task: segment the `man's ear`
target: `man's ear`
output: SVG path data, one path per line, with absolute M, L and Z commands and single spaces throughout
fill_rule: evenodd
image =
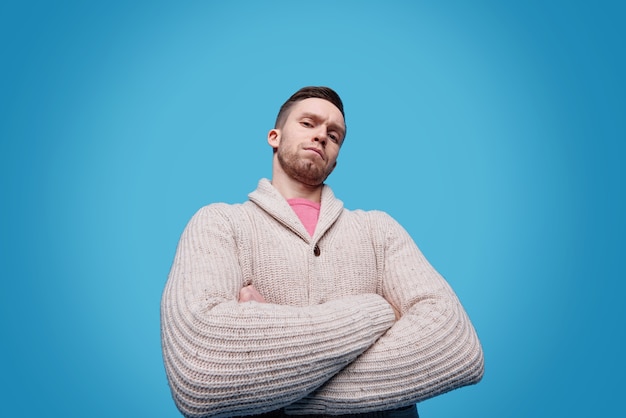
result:
M 281 133 L 280 129 L 278 129 L 274 128 L 268 132 L 267 139 L 268 144 L 272 147 L 272 148 L 277 149 L 280 142 L 281 137 Z

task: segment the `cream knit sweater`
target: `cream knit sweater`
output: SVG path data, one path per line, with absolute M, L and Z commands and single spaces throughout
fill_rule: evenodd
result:
M 243 205 L 212 204 L 195 213 L 182 235 L 161 301 L 162 345 L 166 371 L 175 403 L 185 416 L 195 417 L 252 415 L 284 407 L 289 414 L 322 414 L 333 415 L 391 409 L 408 405 L 478 381 L 483 375 L 483 356 L 479 340 L 467 316 L 451 288 L 431 266 L 403 228 L 384 212 L 347 211 L 326 185 L 323 189 L 319 222 L 312 238 L 294 212 L 268 180 L 264 179 Z M 269 303 L 237 303 L 239 289 L 252 283 Z M 391 303 L 403 314 L 396 322 Z

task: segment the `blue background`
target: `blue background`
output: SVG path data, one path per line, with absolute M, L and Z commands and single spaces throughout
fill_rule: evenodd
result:
M 159 301 L 180 233 L 193 213 L 208 202 L 242 202 L 261 177 L 270 177 L 271 151 L 265 140 L 281 102 L 303 85 L 330 85 L 344 98 L 349 133 L 336 170 L 328 181 L 348 208 L 383 209 L 403 223 L 431 262 L 454 286 L 478 330 L 487 357 L 484 381 L 419 404 L 422 417 L 612 416 L 624 389 L 624 198 L 626 89 L 624 48 L 626 12 L 622 2 L 594 1 L 492 1 L 142 2 L 4 1 L 0 7 L 0 87 L 2 290 L 0 297 L 2 376 L 0 416 L 128 417 L 176 417 L 160 357 Z

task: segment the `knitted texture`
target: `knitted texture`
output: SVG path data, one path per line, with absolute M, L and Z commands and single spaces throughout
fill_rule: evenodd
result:
M 398 408 L 479 381 L 483 373 L 483 356 L 479 340 L 467 316 L 451 288 L 424 257 L 406 231 L 385 212 L 348 211 L 327 186 L 323 187 L 320 216 L 314 235 L 310 236 L 292 209 L 266 178 L 262 180 L 247 202 L 235 205 L 217 204 L 206 206 L 197 212 L 183 231 L 163 295 L 161 309 L 163 359 L 173 397 L 182 414 L 191 417 L 219 417 L 253 415 L 281 408 L 292 415 L 313 414 L 336 415 Z M 269 303 L 238 302 L 239 289 L 252 283 Z M 391 304 L 403 314 L 397 322 Z

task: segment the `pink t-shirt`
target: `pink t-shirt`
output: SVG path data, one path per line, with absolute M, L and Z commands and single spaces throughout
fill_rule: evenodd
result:
M 312 236 L 315 230 L 318 221 L 321 204 L 302 198 L 295 198 L 286 200 L 298 216 L 308 232 Z

